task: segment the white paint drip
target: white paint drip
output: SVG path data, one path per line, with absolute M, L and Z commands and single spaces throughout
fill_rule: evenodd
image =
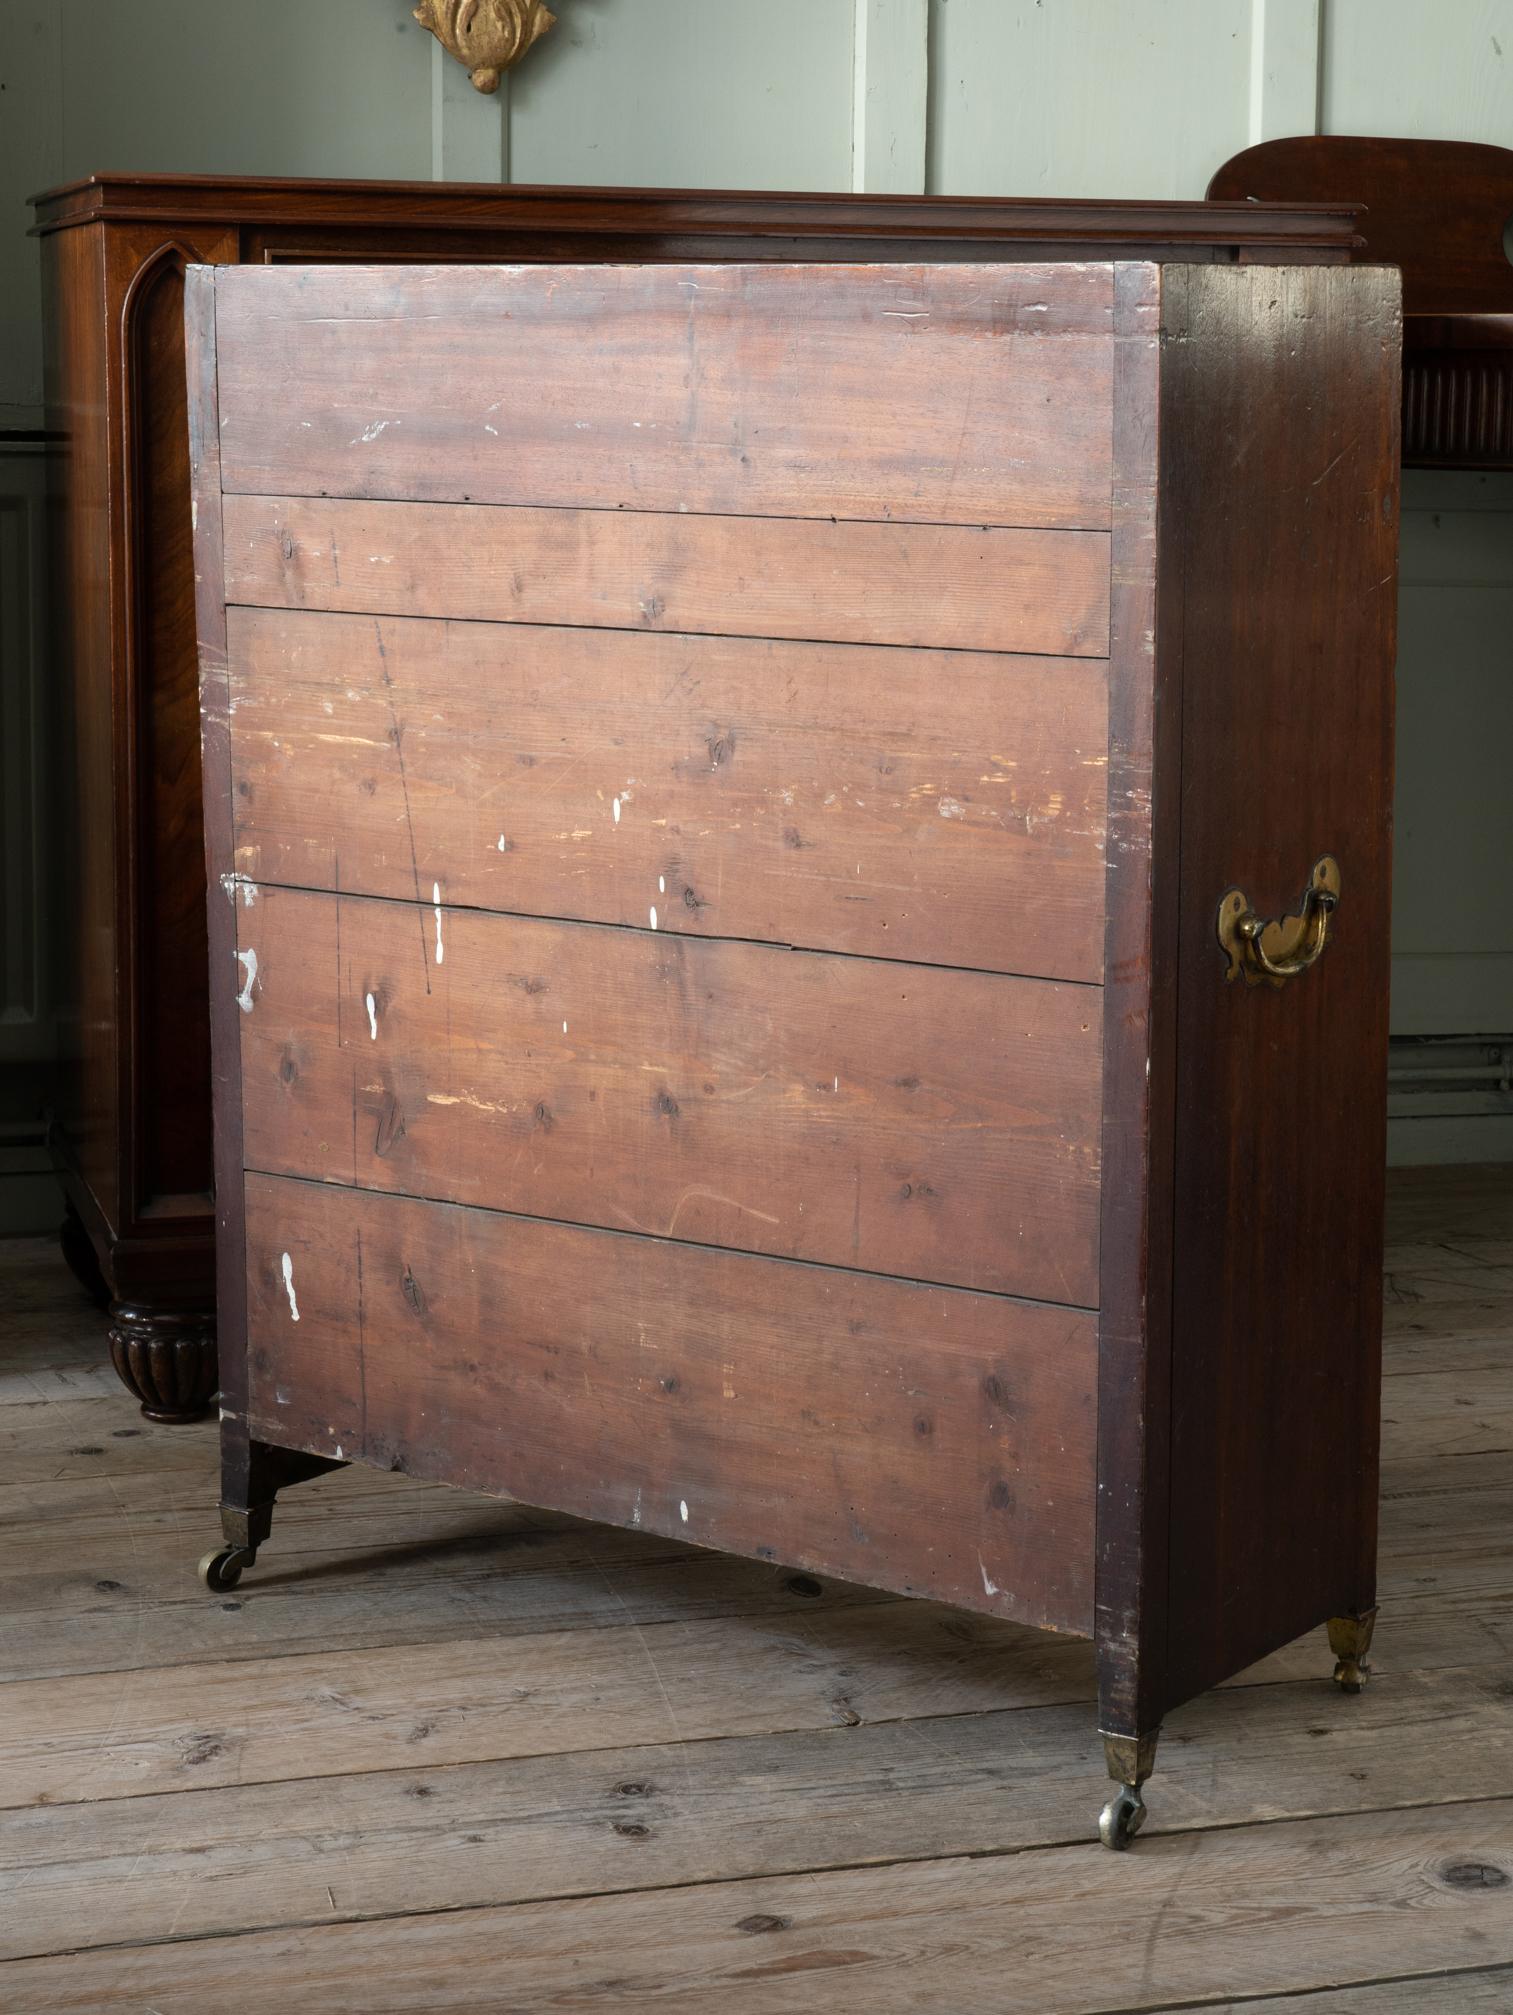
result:
M 965 817 L 964 808 L 960 802 L 950 797 L 943 797 L 938 804 L 938 813 L 940 817 L 950 819 L 960 819 Z
M 258 892 L 257 885 L 237 872 L 221 874 L 220 883 L 229 901 L 234 908 L 239 891 L 245 908 L 252 908 L 257 900 Z
M 689 1509 L 686 1501 L 680 1501 L 679 1508 L 679 1512 L 681 1521 L 687 1523 L 689 1516 Z
M 387 420 L 382 420 L 371 423 L 358 437 L 354 437 L 351 446 L 375 441 L 390 424 L 400 424 L 400 422 L 391 422 Z
M 287 1251 L 282 1254 L 282 1276 L 289 1303 L 292 1321 L 298 1322 L 300 1318 L 292 1277 L 292 1257 Z
M 665 876 L 659 876 L 658 886 L 659 892 L 665 894 L 666 890 L 666 883 Z
M 654 932 L 658 927 L 658 913 L 656 907 L 652 906 L 649 911 L 649 917 L 650 927 Z
M 444 960 L 444 950 L 442 934 L 442 909 L 439 882 L 434 882 L 433 887 L 433 901 L 436 935 L 435 960 L 439 966 Z
M 508 849 L 508 843 L 505 835 L 500 833 L 497 843 L 497 850 L 504 854 Z
M 371 991 L 365 994 L 365 1003 L 370 1023 L 370 1038 L 376 1041 L 378 1032 L 375 997 Z
M 621 807 L 622 801 L 620 797 L 616 796 L 613 801 L 612 810 L 613 820 L 615 824 L 620 823 L 621 817 Z
M 562 1026 L 562 1031 L 565 1036 L 568 1032 L 568 1022 L 563 1019 Z
M 253 1008 L 252 992 L 258 969 L 258 957 L 254 949 L 236 951 L 235 957 L 244 969 L 244 984 L 237 998 L 237 1004 L 244 1013 L 250 1013 Z
M 991 1597 L 1005 1593 L 990 1577 L 979 1552 L 978 1556 L 980 1572 L 985 1594 Z

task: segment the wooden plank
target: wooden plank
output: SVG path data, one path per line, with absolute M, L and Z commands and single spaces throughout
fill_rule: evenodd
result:
M 507 1494 L 527 1502 L 1027 1621 L 1081 1630 L 1088 1625 L 1095 1317 L 1084 1312 L 416 1200 L 255 1175 L 248 1178 L 249 1422 L 261 1438 Z
M 1513 1382 L 1504 1368 L 1483 1372 L 1460 1371 L 1398 1375 L 1385 1389 L 1382 1422 L 1382 1452 L 1398 1457 L 1431 1449 L 1445 1456 L 1513 1449 Z
M 0 1652 L 0 1681 L 133 1669 L 148 1665 L 268 1658 L 292 1647 L 321 1645 L 332 1651 L 443 1641 L 460 1626 L 502 1639 L 535 1633 L 647 1626 L 742 1615 L 808 1615 L 836 1605 L 894 1606 L 894 1599 L 862 1587 L 564 1518 L 360 1470 L 327 1496 L 304 1484 L 280 1500 L 267 1552 L 231 1596 L 211 1600 L 194 1574 L 195 1561 L 217 1538 L 216 1488 L 162 1490 L 158 1505 L 117 1507 L 113 1534 L 105 1511 L 5 1532 L 25 1552 L 0 1589 L 8 1626 Z
M 457 1765 L 669 1741 L 684 1742 L 1080 1702 L 1091 1734 L 1095 1688 L 1090 1644 L 924 1603 L 811 1602 L 641 1624 L 638 1598 L 618 1624 L 523 1630 L 517 1621 L 479 1638 L 462 1630 L 506 1614 L 453 1606 L 452 1624 L 415 1643 L 385 1641 L 385 1605 L 358 1582 L 361 1611 L 329 1572 L 305 1583 L 284 1612 L 291 1627 L 273 1656 L 227 1656 L 225 1635 L 198 1660 L 155 1669 L 102 1650 L 99 1670 L 12 1680 L 0 1697 L 0 1806 L 59 1805 L 306 1777 Z M 1373 1699 L 1409 1672 L 1482 1671 L 1501 1683 L 1513 1658 L 1513 1601 L 1497 1599 L 1440 1613 L 1391 1601 L 1373 1647 Z M 1226 1683 L 1237 1695 L 1302 1681 L 1328 1716 L 1351 1709 L 1327 1684 L 1333 1661 L 1321 1628 Z M 276 1545 L 236 1592 L 245 1608 L 279 1595 Z M 1396 1751 L 1383 1760 L 1387 1775 L 1400 1767 Z M 292 1598 L 302 1586 L 297 1574 L 285 1577 Z M 575 1601 L 588 1606 L 586 1575 Z
M 1377 1978 L 1358 1986 L 1334 1989 L 1322 2003 L 1316 1988 L 1307 1988 L 1295 1995 L 1203 2004 L 1207 2015 L 1319 2015 L 1327 2008 L 1327 2015 L 1421 2015 L 1431 2006 L 1435 2015 L 1505 2015 L 1513 2000 L 1513 1970 L 1512 1966 L 1470 1971 L 1435 1971 L 1429 1975 L 1413 1973 L 1393 1981 Z M 1183 2015 L 1175 2007 L 1152 2015 Z
M 1178 1836 L 1116 1859 L 1095 1845 L 738 1882 L 332 1926 L 16 1962 L 5 1980 L 17 2004 L 86 2012 L 159 2007 L 167 2015 L 215 2004 L 234 1968 L 240 2015 L 281 2015 L 295 1996 L 335 2003 L 358 1996 L 365 2011 L 498 2009 L 501 1978 L 515 2007 L 571 2011 L 645 2003 L 691 2015 L 717 2004 L 732 2015 L 915 2015 L 924 2006 L 960 2015 L 1079 2015 L 1220 2001 L 1240 1978 L 1259 1995 L 1329 1984 L 1513 1961 L 1513 1919 L 1502 1890 L 1458 1871 L 1513 1867 L 1513 1799 L 1381 1814 L 1365 1826 L 1356 1814 Z M 1098 1951 L 1140 1954 L 1140 1965 L 1089 1964 L 1088 1924 L 1099 1926 Z
M 667 883 L 660 928 L 1078 980 L 1102 979 L 1107 670 L 1102 662 L 559 629 L 240 609 L 228 612 L 237 869 L 250 879 L 409 898 L 440 880 L 450 901 L 486 908 L 642 925 L 659 880 Z
M 125 1686 L 115 1672 L 14 1682 L 0 1692 L 0 1807 L 83 1802 L 249 1783 L 456 1764 L 890 1720 L 1091 1699 L 1091 1649 L 1086 1641 L 950 1612 L 932 1603 L 902 1602 L 889 1606 L 881 1631 L 872 1605 L 816 1607 L 758 1616 L 531 1633 L 509 1641 L 458 1632 L 424 1643 L 348 1651 L 286 1648 L 280 1656 L 150 1668 L 150 1680 Z
M 142 1663 L 254 1658 L 316 1642 L 332 1651 L 443 1639 L 465 1621 L 504 1637 L 541 1630 L 582 1630 L 859 1603 L 896 1607 L 893 1599 L 857 1585 L 784 1570 L 358 1468 L 293 1489 L 279 1503 L 271 1547 L 229 1600 L 208 1601 L 189 1570 L 216 1530 L 212 1437 L 204 1434 L 205 1476 L 125 1474 L 0 1488 L 0 1608 L 10 1619 L 2 1678 L 131 1669 Z M 1482 1614 L 1513 1599 L 1506 1535 L 1512 1515 L 1506 1459 L 1499 1455 L 1389 1467 L 1381 1533 L 1384 1614 L 1378 1651 L 1392 1670 L 1503 1658 Z M 1332 1660 L 1318 1634 L 1295 1646 L 1288 1672 L 1322 1675 Z M 891 1619 L 878 1615 L 876 1645 L 886 1655 Z
M 788 266 L 314 267 L 294 291 L 275 270 L 232 268 L 219 281 L 217 321 L 223 487 L 229 492 L 294 493 L 760 515 L 1091 527 L 1109 525 L 1111 404 L 1110 267 L 1068 264 L 998 266 Z
M 413 1767 L 347 1777 L 18 1811 L 0 1817 L 0 1881 L 24 1879 L 28 1906 L 0 1929 L 0 1957 L 24 1955 L 177 1938 L 515 1902 L 1086 1842 L 1103 1762 L 1086 1705 L 1079 1704 L 449 1767 Z M 1141 1846 L 1213 1826 L 1471 1801 L 1513 1784 L 1513 1705 L 1494 1672 L 1407 1674 L 1356 1702 L 1316 1702 L 1298 1685 L 1216 1694 L 1173 1717 Z
M 246 957 L 257 960 L 252 1010 L 242 1016 L 244 1150 L 252 1168 L 1083 1306 L 1096 1304 L 1100 1016 L 1096 989 L 727 942 L 272 888 L 237 919 Z M 646 891 L 653 921 L 678 898 L 654 883 Z
M 0 1474 L 8 1484 L 44 1483 L 60 1476 L 116 1475 L 129 1470 L 166 1474 L 187 1471 L 203 1475 L 206 1466 L 205 1437 L 193 1428 L 151 1428 L 128 1399 L 117 1393 L 107 1398 L 58 1398 L 0 1409 Z
M 1109 539 L 1103 532 L 695 517 L 677 514 L 229 495 L 224 499 L 226 592 L 229 603 L 358 613 L 982 651 L 1104 657 L 1108 648 Z

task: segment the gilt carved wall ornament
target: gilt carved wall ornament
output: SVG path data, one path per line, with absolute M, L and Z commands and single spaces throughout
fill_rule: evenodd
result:
M 413 11 L 416 21 L 435 36 L 448 53 L 469 69 L 472 83 L 482 93 L 496 92 L 502 74 L 514 65 L 554 23 L 556 18 L 542 0 L 419 0 Z

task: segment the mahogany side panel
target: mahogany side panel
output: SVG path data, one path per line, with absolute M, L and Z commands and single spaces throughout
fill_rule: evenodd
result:
M 66 453 L 56 466 L 56 493 L 50 499 L 53 536 L 50 608 L 59 684 L 59 832 L 77 928 L 68 934 L 58 977 L 64 1043 L 54 1135 L 74 1205 L 88 1209 L 97 1242 L 103 1245 L 123 1220 L 120 1113 L 130 1068 L 118 996 L 122 929 L 117 900 L 117 863 L 131 856 L 118 821 L 115 672 L 112 627 L 110 515 L 112 440 L 102 386 L 114 376 L 105 311 L 107 237 L 100 226 L 60 234 L 43 263 L 48 422 L 66 439 Z
M 242 604 L 352 612 L 1100 657 L 1108 650 L 1108 537 L 1096 532 L 715 517 L 684 514 L 226 496 L 228 599 Z
M 185 419 L 185 247 L 169 242 L 133 274 L 122 313 L 126 433 L 125 563 L 131 580 L 124 611 L 135 753 L 131 812 L 134 854 L 130 1029 L 135 1055 L 134 1189 L 139 1208 L 194 1196 L 206 1211 L 211 1180 L 206 914 L 200 870 L 203 851 L 198 693 Z
M 251 1167 L 1085 1306 L 1096 1304 L 1100 1018 L 1098 989 L 756 945 L 277 889 L 236 906 L 248 986 L 241 1036 L 245 1155 Z M 651 884 L 648 913 L 666 898 Z
M 1106 665 L 1100 662 L 231 608 L 228 614 L 237 865 L 250 879 L 414 899 L 440 881 L 449 903 L 643 925 L 655 899 L 662 929 L 1094 982 L 1103 970 Z
M 1332 1615 L 1358 1612 L 1374 1602 L 1388 999 L 1400 328 L 1398 275 L 1390 269 L 1264 271 L 1192 269 L 1169 299 L 1163 367 L 1163 471 L 1183 582 L 1182 793 L 1172 1392 L 1169 1703 L 1188 1697 Z M 1335 856 L 1343 885 L 1329 944 L 1315 967 L 1281 986 L 1229 984 L 1215 926 L 1221 897 L 1237 885 L 1264 918 L 1295 910 L 1315 860 Z
M 1104 981 L 1099 1408 L 1099 1480 L 1096 1593 L 1099 1726 L 1111 1735 L 1138 1736 L 1159 1725 L 1163 1705 L 1169 1485 L 1168 1458 L 1177 863 L 1182 591 L 1168 568 L 1162 517 L 1161 321 L 1164 290 L 1182 285 L 1184 271 L 1120 262 L 1116 272 L 1114 564 L 1109 719 L 1108 904 Z
M 538 1505 L 1082 1633 L 1089 1629 L 1095 1317 L 1081 1312 L 437 1204 L 251 1175 L 247 1181 L 251 1431 L 267 1440 L 504 1494 Z
M 267 268 L 231 269 L 218 311 L 225 490 L 774 516 L 1107 528 L 1110 478 L 1110 267 L 1067 265 L 851 268 L 842 287 L 820 266 L 315 267 L 299 275 L 296 289 Z

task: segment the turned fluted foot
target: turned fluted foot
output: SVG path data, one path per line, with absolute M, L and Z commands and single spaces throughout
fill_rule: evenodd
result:
M 109 1342 L 113 1363 L 124 1385 L 140 1401 L 143 1414 L 151 1420 L 173 1424 L 189 1423 L 205 1416 L 219 1385 L 214 1316 L 204 1312 L 169 1310 L 119 1303 L 112 1308 Z

